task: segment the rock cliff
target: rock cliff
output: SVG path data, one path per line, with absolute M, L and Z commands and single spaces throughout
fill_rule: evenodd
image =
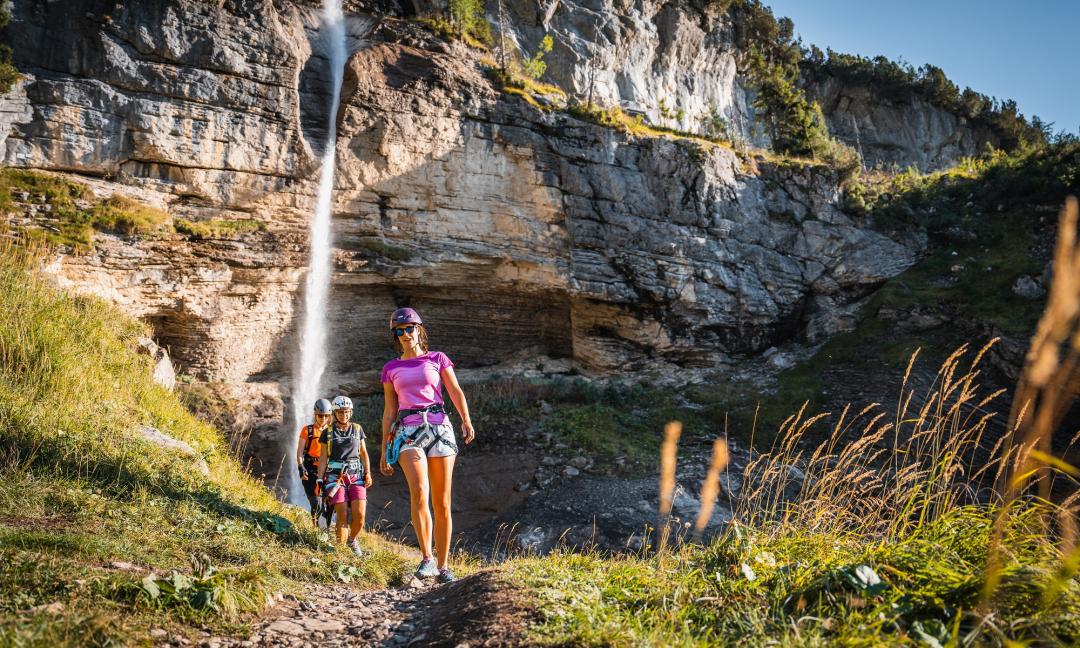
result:
M 449 46 L 408 21 L 358 13 L 350 18 L 351 49 L 340 114 L 334 217 L 335 259 L 330 313 L 332 361 L 327 385 L 356 391 L 374 385 L 377 370 L 392 352 L 384 329 L 387 312 L 406 303 L 427 315 L 434 342 L 465 369 L 536 357 L 556 358 L 587 372 L 644 371 L 715 367 L 797 337 L 818 341 L 837 331 L 857 300 L 916 261 L 919 243 L 882 233 L 842 212 L 839 179 L 827 169 L 738 153 L 697 139 L 639 137 L 538 108 L 497 91 L 464 45 Z M 190 237 L 132 240 L 102 235 L 92 255 L 61 255 L 49 267 L 68 286 L 103 296 L 150 322 L 184 374 L 225 383 L 230 397 L 252 405 L 252 422 L 270 432 L 280 425 L 300 281 L 304 271 L 307 215 L 314 201 L 315 152 L 321 150 L 319 108 L 326 93 L 315 10 L 308 4 L 276 0 L 134 3 L 28 0 L 17 3 L 9 32 L 24 79 L 5 100 L 4 164 L 79 174 L 99 195 L 130 194 L 192 221 L 238 217 L 262 221 L 265 231 L 209 240 Z M 649 10 L 644 32 L 626 21 L 604 18 L 593 33 L 570 5 L 537 17 L 536 33 L 551 26 L 633 40 L 627 55 L 604 49 L 621 67 L 598 92 L 646 98 L 710 87 L 694 99 L 745 114 L 731 56 L 715 18 L 663 5 Z M 550 62 L 554 77 L 580 90 L 585 78 L 565 47 Z M 695 67 L 694 49 L 712 43 L 706 66 Z
M 982 153 L 986 144 L 1000 146 L 999 138 L 988 128 L 974 126 L 958 114 L 914 96 L 901 100 L 887 99 L 867 85 L 850 83 L 820 72 L 807 86 L 809 96 L 821 105 L 831 134 L 859 151 L 866 166 L 903 169 L 913 166 L 924 172 L 939 170 L 955 165 L 961 158 L 977 156 Z
M 868 228 L 856 226 L 838 207 L 837 179 L 824 169 L 761 163 L 753 174 L 731 149 L 684 140 L 633 137 L 497 96 L 474 66 L 462 63 L 462 57 L 385 43 L 358 52 L 349 63 L 342 120 L 343 151 L 339 160 L 339 247 L 359 262 L 370 260 L 362 280 L 346 279 L 363 298 L 338 301 L 383 302 L 380 313 L 394 305 L 386 285 L 423 310 L 436 313 L 447 341 L 482 361 L 496 361 L 499 348 L 517 348 L 526 339 L 547 355 L 573 357 L 592 369 L 647 369 L 661 363 L 711 365 L 724 355 L 758 352 L 801 330 L 804 309 L 821 296 L 854 296 L 914 262 L 913 251 Z M 370 254 L 375 242 L 405 250 L 410 258 L 400 261 Z
M 729 136 L 759 146 L 769 146 L 768 138 L 756 121 L 753 84 L 739 66 L 740 53 L 735 44 L 735 18 L 724 8 L 731 3 L 702 2 L 650 2 L 554 0 L 550 2 L 503 2 L 503 16 L 509 41 L 528 56 L 537 51 L 544 36 L 551 35 L 555 48 L 544 58 L 550 62 L 546 77 L 583 100 L 588 97 L 605 106 L 617 105 L 634 114 L 642 114 L 650 123 L 697 133 L 709 132 L 714 116 L 721 118 Z M 868 86 L 850 83 L 820 72 L 805 80 L 808 97 L 821 103 L 830 132 L 862 153 L 866 166 L 914 166 L 926 172 L 953 166 L 961 157 L 979 155 L 986 142 L 1000 146 L 999 138 L 990 129 L 973 125 L 958 114 L 918 98 L 897 101 Z M 488 2 L 487 12 L 497 35 L 501 21 L 497 2 Z M 440 10 L 445 3 L 427 3 L 428 10 Z
M 637 138 L 499 95 L 464 48 L 453 51 L 407 25 L 353 18 L 354 54 L 347 69 L 336 195 L 337 263 L 333 320 L 339 322 L 341 371 L 376 367 L 387 353 L 376 323 L 384 312 L 405 301 L 432 312 L 433 327 L 472 364 L 494 363 L 524 342 L 549 355 L 574 357 L 593 369 L 640 368 L 656 361 L 702 363 L 715 354 L 758 351 L 799 330 L 804 309 L 819 297 L 856 294 L 911 264 L 913 251 L 854 223 L 838 207 L 836 179 L 823 169 L 761 162 L 753 173 L 732 150 L 688 140 Z M 311 201 L 312 149 L 320 147 L 316 105 L 321 103 L 318 40 L 311 9 L 282 2 L 249 2 L 251 12 L 178 0 L 100 13 L 96 3 L 24 3 L 16 13 L 13 32 L 27 80 L 14 94 L 31 106 L 29 119 L 15 121 L 5 144 L 5 163 L 101 176 L 155 193 L 175 212 L 197 218 L 234 209 L 267 221 L 272 241 L 200 244 L 106 241 L 92 257 L 63 261 L 69 281 L 85 284 L 155 321 L 185 368 L 207 379 L 241 380 L 268 369 L 291 320 L 292 297 L 302 265 L 303 221 Z
M 584 100 L 591 95 L 594 101 L 605 106 L 618 105 L 628 111 L 646 116 L 650 123 L 701 133 L 714 114 L 726 121 L 733 136 L 760 144 L 767 143 L 754 123 L 753 94 L 739 74 L 733 30 L 729 16 L 714 2 L 654 2 L 634 3 L 623 0 L 588 1 L 558 0 L 544 3 L 504 2 L 504 16 L 509 40 L 527 54 L 536 52 L 544 36 L 551 35 L 555 47 L 545 58 L 549 63 L 546 77 Z M 498 34 L 499 16 L 497 3 L 490 3 L 488 12 Z

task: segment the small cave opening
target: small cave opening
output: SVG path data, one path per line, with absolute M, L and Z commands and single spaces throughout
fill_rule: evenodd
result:
M 175 367 L 180 370 L 179 355 L 183 355 L 182 349 L 184 345 L 183 336 L 177 334 L 175 323 L 171 321 L 171 316 L 166 313 L 142 318 L 144 322 L 150 326 L 151 336 L 155 342 L 167 352 Z

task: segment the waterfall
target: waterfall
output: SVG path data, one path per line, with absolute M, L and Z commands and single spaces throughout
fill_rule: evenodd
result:
M 300 486 L 295 463 L 295 455 L 299 426 L 311 419 L 314 400 L 327 395 L 321 393 L 321 381 L 326 368 L 327 310 L 331 261 L 331 214 L 336 152 L 337 119 L 344 68 L 347 56 L 344 19 L 340 0 L 324 0 L 321 31 L 324 40 L 330 75 L 331 91 L 325 145 L 322 158 L 317 204 L 310 225 L 309 265 L 304 290 L 303 320 L 299 330 L 299 351 L 294 368 L 292 400 L 294 424 L 286 431 L 285 482 L 291 502 L 306 503 Z

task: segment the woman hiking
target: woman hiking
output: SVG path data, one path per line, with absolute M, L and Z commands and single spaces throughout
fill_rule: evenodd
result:
M 322 511 L 321 500 L 321 495 L 318 491 L 317 478 L 319 474 L 318 464 L 321 453 L 319 438 L 331 419 L 332 405 L 328 399 L 317 399 L 313 409 L 313 424 L 304 426 L 300 430 L 297 451 L 297 465 L 299 474 L 310 508 L 313 524 L 317 525 L 319 516 Z M 332 510 L 326 516 L 328 529 Z
M 333 402 L 333 422 L 323 431 L 319 440 L 322 447 L 319 466 L 319 475 L 325 497 L 334 508 L 336 515 L 336 529 L 339 542 L 346 544 L 356 555 L 362 555 L 358 536 L 364 525 L 366 510 L 366 490 L 372 483 L 369 457 L 364 443 L 365 433 L 359 424 L 350 422 L 353 406 L 350 398 L 338 395 Z M 351 522 L 345 526 L 351 512 Z
M 398 462 L 406 477 L 410 493 L 411 518 L 423 558 L 415 573 L 420 578 L 437 577 L 441 583 L 455 580 L 447 565 L 452 531 L 451 506 L 452 477 L 457 449 L 452 425 L 443 407 L 443 385 L 462 420 L 461 425 L 465 443 L 471 443 L 475 435 L 466 400 L 458 382 L 450 359 L 443 353 L 429 351 L 427 335 L 419 314 L 411 308 L 401 308 L 391 314 L 390 323 L 394 343 L 400 352 L 400 358 L 387 362 L 382 371 L 384 406 L 380 468 L 383 475 L 393 475 L 392 463 Z M 429 495 L 434 508 L 434 521 L 428 506 Z M 432 554 L 432 527 L 436 552 Z

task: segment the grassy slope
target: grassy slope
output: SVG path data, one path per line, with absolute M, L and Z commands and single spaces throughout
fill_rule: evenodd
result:
M 273 593 L 299 590 L 301 583 L 343 579 L 366 585 L 385 584 L 405 570 L 404 560 L 390 544 L 369 537 L 374 556 L 360 561 L 325 544 L 299 510 L 283 506 L 229 456 L 221 433 L 190 415 L 174 395 L 151 382 L 149 359 L 135 352 L 137 337 L 147 334 L 143 327 L 98 300 L 73 298 L 49 286 L 28 270 L 27 252 L 8 247 L 0 254 L 0 645 L 98 645 L 146 641 L 152 627 L 190 634 L 195 624 L 229 628 L 244 622 L 247 614 L 261 609 Z M 141 441 L 132 431 L 138 423 L 154 426 L 194 447 L 210 465 L 210 478 L 201 477 L 188 458 Z M 150 572 L 166 576 L 174 570 L 196 577 L 179 594 L 151 597 L 141 581 Z M 59 615 L 34 608 L 55 603 L 64 604 Z M 114 567 L 116 560 L 136 565 L 135 571 Z M 192 569 L 194 557 L 204 561 L 200 569 Z

